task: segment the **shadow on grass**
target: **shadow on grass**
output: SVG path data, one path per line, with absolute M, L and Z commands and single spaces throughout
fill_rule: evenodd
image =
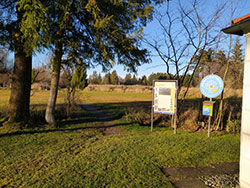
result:
M 97 122 L 98 120 L 92 117 L 86 117 L 82 118 L 76 119 L 71 119 L 63 121 L 59 121 L 58 123 L 58 127 L 60 128 L 64 128 L 69 126 L 74 125 L 85 123 L 90 123 Z
M 97 126 L 75 127 L 70 127 L 70 126 L 84 123 L 103 122 L 118 120 L 120 119 L 128 112 L 133 108 L 141 108 L 145 110 L 145 112 L 151 112 L 151 105 L 152 105 L 151 101 L 137 101 L 133 102 L 109 103 L 98 103 L 90 105 L 96 108 L 97 112 L 93 113 L 90 111 L 82 111 L 77 113 L 74 119 L 63 121 L 58 122 L 59 128 L 46 130 L 39 130 L 17 131 L 16 132 L 0 134 L 0 137 L 19 135 L 27 134 L 44 133 L 55 132 L 60 131 L 62 132 L 67 131 L 71 131 L 89 129 L 97 129 L 106 128 L 124 125 L 128 125 L 133 124 L 133 122 L 120 124 L 116 124 L 109 126 Z M 187 99 L 182 103 L 182 107 L 179 113 L 184 113 L 188 109 L 201 108 L 202 99 Z M 238 108 L 236 109 L 241 109 L 241 99 L 230 98 L 225 100 L 229 103 L 229 107 L 233 106 Z M 98 118 L 98 113 L 102 114 Z M 38 118 L 41 118 L 40 114 L 38 114 Z M 219 101 L 218 99 L 217 104 L 218 106 Z M 215 112 L 216 110 L 216 104 L 215 106 Z
M 69 128 L 60 128 L 45 130 L 39 130 L 23 131 L 19 131 L 10 133 L 0 134 L 0 138 L 4 137 L 13 136 L 21 135 L 32 134 L 43 133 L 60 132 L 64 132 L 73 131 L 89 129 L 99 129 L 115 127 L 120 126 L 126 125 L 130 125 L 132 123 L 118 123 L 118 124 L 107 126 L 89 126 L 85 127 Z

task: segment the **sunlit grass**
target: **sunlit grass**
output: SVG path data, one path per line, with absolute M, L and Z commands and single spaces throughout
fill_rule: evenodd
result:
M 30 99 L 31 105 L 34 104 L 47 104 L 49 96 L 49 92 L 51 91 L 47 90 L 38 90 L 36 91 L 31 91 L 31 97 Z M 61 95 L 60 96 L 60 91 L 57 98 L 57 104 L 62 104 L 64 102 L 65 98 Z
M 6 108 L 7 104 L 8 105 L 10 93 L 10 90 L 7 90 L 4 89 L 0 90 L 0 110 L 2 108 Z
M 84 102 L 89 103 L 111 103 L 126 102 L 151 101 L 152 99 L 152 94 L 150 93 L 128 93 L 114 92 L 96 91 L 82 91 L 80 95 L 80 99 Z
M 165 166 L 197 166 L 220 162 L 238 161 L 239 157 L 239 135 L 213 135 L 209 139 L 205 133 L 188 133 L 179 131 L 176 136 L 171 129 L 161 128 L 156 128 L 152 134 L 147 127 L 143 127 L 136 125 L 122 126 L 123 133 L 115 135 L 103 136 L 97 129 L 84 129 L 85 126 L 91 126 L 91 123 L 78 125 L 83 129 L 73 130 L 68 126 L 66 130 L 28 134 L 5 136 L 0 139 L 0 186 L 29 187 L 92 187 L 172 187 L 169 182 L 166 176 L 161 172 L 161 168 Z

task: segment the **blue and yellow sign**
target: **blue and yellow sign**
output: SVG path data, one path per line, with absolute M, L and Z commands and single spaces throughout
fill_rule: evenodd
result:
M 224 88 L 224 84 L 222 79 L 218 76 L 216 75 L 209 75 L 204 78 L 203 79 L 200 84 L 200 89 L 203 95 L 209 98 L 214 98 L 220 95 Z
M 207 116 L 213 116 L 213 106 L 215 102 L 216 101 L 203 101 L 202 115 Z
M 212 116 L 213 112 L 213 106 L 203 106 L 202 115 L 207 116 Z

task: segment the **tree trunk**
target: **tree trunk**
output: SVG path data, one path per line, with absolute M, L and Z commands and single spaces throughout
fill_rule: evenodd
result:
M 15 56 L 14 71 L 12 76 L 11 91 L 8 110 L 8 122 L 11 123 L 24 122 L 28 120 L 29 118 L 30 92 L 31 86 L 31 79 L 32 61 L 32 57 L 30 56 L 27 57 L 25 53 L 21 50 L 15 50 Z
M 11 79 L 12 77 L 11 86 L 11 91 L 8 110 L 8 122 L 7 124 L 11 123 L 15 123 L 26 122 L 29 118 L 30 93 L 31 87 L 31 83 L 32 61 L 32 56 L 27 56 L 23 49 L 23 43 L 19 41 L 21 40 L 19 36 L 15 40 L 15 50 L 14 65 L 14 69 Z
M 56 127 L 55 114 L 56 99 L 57 99 L 58 88 L 60 75 L 61 62 L 62 56 L 62 43 L 59 42 L 56 44 L 54 58 L 52 64 L 53 62 L 53 68 L 51 78 L 51 82 L 50 93 L 47 106 L 46 111 L 45 119 L 47 123 L 53 127 Z
M 8 112 L 8 122 L 5 124 L 7 125 L 15 123 L 22 123 L 18 125 L 20 126 L 28 120 L 29 120 L 29 113 L 30 97 L 31 83 L 32 61 L 32 54 L 27 54 L 24 49 L 25 43 L 26 41 L 22 39 L 22 34 L 20 30 L 21 19 L 23 18 L 23 12 L 20 12 L 17 7 L 17 16 L 16 27 L 13 31 L 12 35 L 14 36 L 14 45 L 15 49 L 14 64 L 14 69 L 11 78 L 11 92 L 9 101 Z

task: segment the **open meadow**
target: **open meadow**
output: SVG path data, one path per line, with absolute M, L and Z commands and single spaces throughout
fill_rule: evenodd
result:
M 215 132 L 208 138 L 206 132 L 184 131 L 178 128 L 176 136 L 170 126 L 159 124 L 152 133 L 147 123 L 143 124 L 144 120 L 148 118 L 147 113 L 149 111 L 152 97 L 151 93 L 146 93 L 95 91 L 79 91 L 78 96 L 78 105 L 74 108 L 72 118 L 65 117 L 64 98 L 63 91 L 59 91 L 57 112 L 58 128 L 49 130 L 43 123 L 44 113 L 48 97 L 49 91 L 35 91 L 31 98 L 31 115 L 34 119 L 34 126 L 12 132 L 0 125 L 0 187 L 116 187 L 173 187 L 169 179 L 162 171 L 163 167 L 201 166 L 217 163 L 238 161 L 240 153 L 240 135 L 222 132 Z M 89 104 L 106 114 L 113 122 L 112 127 L 119 128 L 119 132 L 106 135 L 103 131 L 103 123 L 94 115 L 82 108 L 81 103 Z M 7 107 L 10 90 L 0 90 L 1 117 L 3 117 Z M 131 114 L 142 120 L 142 125 L 137 118 L 132 118 Z M 159 117 L 156 121 L 163 120 Z M 38 121 L 40 126 L 35 126 Z

